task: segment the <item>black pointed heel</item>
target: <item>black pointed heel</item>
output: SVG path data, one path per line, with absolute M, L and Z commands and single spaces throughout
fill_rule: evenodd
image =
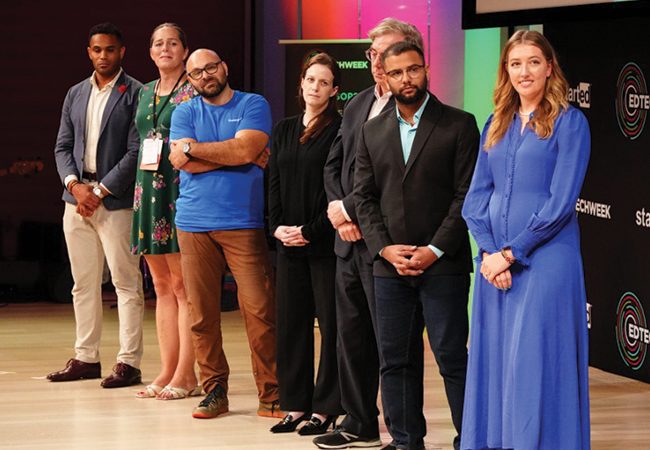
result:
M 330 425 L 332 425 L 333 430 L 336 426 L 336 421 L 338 416 L 333 415 L 329 415 L 323 422 L 318 418 L 314 416 L 311 417 L 308 423 L 303 426 L 298 432 L 301 435 L 320 435 L 326 433 Z
M 299 423 L 300 423 L 309 419 L 311 413 L 307 412 L 294 419 L 292 415 L 288 414 L 278 423 L 269 429 L 273 433 L 286 433 L 295 431 Z

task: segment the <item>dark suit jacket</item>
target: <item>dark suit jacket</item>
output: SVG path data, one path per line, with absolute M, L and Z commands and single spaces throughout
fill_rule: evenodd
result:
M 346 104 L 342 124 L 333 143 L 324 168 L 324 183 L 328 201 L 341 200 L 347 212 L 354 223 L 358 225 L 357 214 L 352 194 L 354 185 L 354 173 L 356 157 L 357 139 L 367 118 L 375 98 L 374 94 L 375 84 L 359 93 Z M 347 257 L 352 247 L 353 243 L 342 240 L 338 233 L 336 233 L 335 244 L 335 253 L 340 257 Z M 384 110 L 393 109 L 395 104 L 392 96 Z M 365 247 L 364 241 L 358 241 L 358 245 Z M 372 262 L 372 258 L 368 256 L 368 263 Z
M 360 227 L 371 255 L 375 258 L 373 273 L 377 276 L 398 276 L 394 267 L 379 256 L 379 251 L 386 246 L 396 244 L 424 246 L 431 244 L 446 253 L 426 270 L 423 275 L 460 274 L 472 271 L 471 252 L 466 224 L 461 215 L 462 205 L 471 180 L 479 146 L 479 134 L 474 116 L 461 110 L 443 104 L 431 95 L 420 120 L 409 159 L 405 165 L 396 110 L 385 111 L 364 125 L 358 142 L 353 196 Z
M 143 84 L 122 72 L 110 94 L 103 113 L 97 148 L 97 179 L 114 195 L 107 195 L 102 201 L 107 210 L 131 208 L 133 204 L 134 186 L 140 140 L 135 124 L 135 118 L 138 102 L 138 93 Z M 55 149 L 55 156 L 58 173 L 63 183 L 67 175 L 75 174 L 81 181 L 83 169 L 83 159 L 85 152 L 85 141 L 87 108 L 92 86 L 88 78 L 69 89 L 64 102 Z M 76 205 L 76 199 L 64 188 L 62 200 Z

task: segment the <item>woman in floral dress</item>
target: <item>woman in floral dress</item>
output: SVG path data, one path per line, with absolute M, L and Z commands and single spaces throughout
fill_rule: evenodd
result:
M 161 371 L 152 383 L 135 395 L 140 398 L 157 398 L 163 400 L 183 398 L 202 393 L 194 371 L 195 360 L 188 319 L 186 298 L 181 271 L 180 256 L 174 221 L 175 205 L 179 190 L 178 174 L 169 161 L 169 135 L 172 112 L 177 105 L 194 97 L 196 93 L 187 79 L 183 62 L 188 54 L 186 35 L 177 24 L 165 23 L 158 26 L 152 34 L 150 45 L 150 56 L 160 71 L 160 78 L 145 85 L 140 92 L 136 123 L 141 140 L 141 145 L 135 191 L 132 236 L 132 253 L 144 255 L 152 276 L 157 297 L 156 320 L 162 367 Z

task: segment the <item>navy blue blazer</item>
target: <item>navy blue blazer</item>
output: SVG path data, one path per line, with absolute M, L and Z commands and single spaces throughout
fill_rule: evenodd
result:
M 107 195 L 102 201 L 107 210 L 131 208 L 133 204 L 134 186 L 140 141 L 135 124 L 135 119 L 141 83 L 122 72 L 110 94 L 103 113 L 100 133 L 97 146 L 97 179 L 114 195 Z M 87 108 L 92 86 L 89 77 L 70 89 L 65 97 L 55 149 L 55 157 L 58 173 L 63 183 L 68 175 L 75 174 L 81 181 L 83 169 L 83 159 L 85 152 L 85 141 Z M 69 203 L 76 204 L 75 198 L 64 188 L 62 199 Z

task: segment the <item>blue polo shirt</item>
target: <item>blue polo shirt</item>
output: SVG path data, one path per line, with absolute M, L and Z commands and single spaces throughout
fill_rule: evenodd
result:
M 176 226 L 184 232 L 199 232 L 221 230 L 263 228 L 264 187 L 263 182 L 263 170 L 253 163 L 240 166 L 228 167 L 194 175 L 180 170 L 180 194 L 176 204 L 177 212 L 175 218 Z M 272 127 L 272 120 L 269 106 L 265 99 L 259 95 L 235 91 L 232 99 L 224 105 L 216 106 L 207 103 L 199 96 L 178 105 L 173 114 L 171 122 L 170 139 L 191 138 L 199 142 L 214 142 L 232 139 L 239 130 L 260 130 L 270 136 Z

